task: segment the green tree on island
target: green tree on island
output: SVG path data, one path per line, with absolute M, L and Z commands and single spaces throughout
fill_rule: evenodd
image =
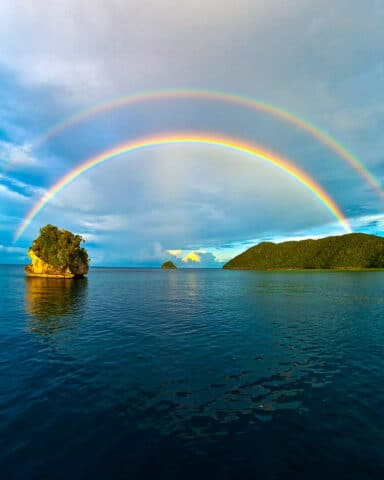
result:
M 76 264 L 79 259 L 84 263 L 88 265 L 89 261 L 89 257 L 87 251 L 80 245 L 85 241 L 80 235 L 74 234 L 64 229 L 60 230 L 55 226 L 49 224 L 40 229 L 40 234 L 37 239 L 32 242 L 32 251 L 41 259 L 48 264 L 62 268 L 68 267 L 72 269 L 76 268 Z

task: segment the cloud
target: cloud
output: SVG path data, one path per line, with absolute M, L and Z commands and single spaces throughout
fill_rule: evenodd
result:
M 0 173 L 0 181 L 8 184 L 13 186 L 22 191 L 25 196 L 29 195 L 34 197 L 39 198 L 45 195 L 47 190 L 40 187 L 21 181 L 16 178 Z
M 222 262 L 218 260 L 212 252 L 205 250 L 197 250 L 193 251 L 181 250 L 167 250 L 167 253 L 174 257 L 177 266 L 182 267 L 186 265 L 198 264 L 200 268 L 201 267 L 214 267 L 219 268 L 222 264 Z
M 9 246 L 1 245 L 0 243 L 0 252 L 10 253 L 14 253 L 26 255 L 26 251 L 25 249 L 20 247 Z
M 332 82 L 342 82 L 359 72 L 357 59 L 368 64 L 381 63 L 380 46 L 383 42 L 382 20 L 383 14 L 378 2 L 363 3 L 349 0 L 339 0 L 336 5 L 331 0 L 317 1 L 297 0 L 288 7 L 284 0 L 242 0 L 235 4 L 232 0 L 179 1 L 176 10 L 173 0 L 158 2 L 122 1 L 116 0 L 112 2 L 85 0 L 81 2 L 74 0 L 47 4 L 46 0 L 36 0 L 30 8 L 23 1 L 3 0 L 0 12 L 0 57 L 3 63 L 27 84 L 42 85 L 68 94 L 62 100 L 83 102 L 85 98 L 95 98 L 134 90 L 173 83 L 181 85 L 203 83 L 218 88 L 228 88 L 250 92 L 258 96 L 289 101 L 287 107 L 296 106 L 313 112 L 313 107 L 318 100 L 316 111 L 321 111 L 321 105 L 340 105 L 341 100 L 337 98 L 330 86 Z M 362 36 L 355 37 L 362 25 L 369 25 Z M 308 95 L 315 90 L 317 95 Z
M 178 258 L 181 258 L 183 254 L 182 250 L 167 250 L 167 251 L 169 254 Z
M 201 261 L 201 257 L 195 252 L 190 252 L 182 258 L 182 260 L 184 263 L 188 263 L 189 261 L 197 263 L 200 263 Z
M 0 196 L 8 200 L 15 202 L 26 202 L 30 199 L 24 195 L 13 190 L 7 186 L 3 184 L 0 184 Z
M 27 252 L 26 248 L 17 247 L 9 245 L 0 244 L 0 264 L 26 264 L 28 261 Z
M 100 235 L 89 233 L 84 233 L 80 232 L 79 235 L 83 238 L 86 243 L 97 243 L 101 241 L 102 241 L 102 236 Z
M 88 229 L 92 231 L 101 232 L 116 232 L 125 230 L 128 224 L 128 220 L 126 216 L 122 215 L 115 214 L 97 215 L 86 215 L 82 221 L 82 225 Z
M 360 231 L 374 234 L 383 235 L 384 233 L 384 212 L 375 214 L 359 216 L 360 217 L 355 217 L 350 220 L 352 228 L 356 231 Z
M 13 170 L 23 168 L 31 167 L 35 167 L 39 166 L 39 162 L 36 157 L 32 154 L 31 145 L 19 145 L 4 141 L 0 141 L 0 158 L 1 162 L 0 164 L 5 170 L 11 169 Z
M 192 262 L 193 263 L 200 263 L 201 261 L 201 256 L 198 254 L 201 252 L 190 251 L 192 252 L 187 252 L 184 250 L 174 250 L 170 249 L 172 250 L 167 250 L 167 253 L 175 257 L 180 260 L 184 263 Z
M 212 0 L 207 4 L 199 3 L 193 4 L 189 1 L 181 0 L 175 10 L 173 0 L 143 4 L 137 0 L 129 3 L 124 1 L 102 2 L 67 0 L 66 4 L 58 3 L 47 5 L 44 0 L 36 0 L 32 8 L 28 8 L 23 1 L 2 1 L 0 20 L 0 30 L 8 45 L 0 50 L 2 60 L 28 82 L 63 87 L 73 93 L 90 95 L 94 92 L 107 91 L 126 81 L 130 86 L 134 82 L 146 81 L 147 76 L 156 76 L 160 81 L 164 74 L 172 75 L 184 70 L 184 75 L 194 71 L 187 67 L 191 63 L 198 65 L 197 51 L 200 57 L 205 51 L 201 48 L 207 40 L 211 45 L 221 42 L 216 37 L 222 38 L 229 29 L 246 25 L 251 11 L 255 12 L 254 23 L 261 23 L 264 11 L 268 9 L 268 2 L 243 1 L 241 7 L 234 9 L 231 0 Z M 205 13 L 202 23 L 202 9 Z

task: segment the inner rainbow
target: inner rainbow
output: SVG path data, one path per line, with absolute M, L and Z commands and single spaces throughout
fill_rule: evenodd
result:
M 36 216 L 53 197 L 82 174 L 108 160 L 133 152 L 163 145 L 188 144 L 204 145 L 224 148 L 231 151 L 245 154 L 269 164 L 284 172 L 304 187 L 326 207 L 341 225 L 344 231 L 348 233 L 352 232 L 351 226 L 336 203 L 332 199 L 313 178 L 284 158 L 273 153 L 264 151 L 259 147 L 234 139 L 201 135 L 192 133 L 152 136 L 123 144 L 90 158 L 69 172 L 50 188 L 38 202 L 34 205 L 16 231 L 14 241 L 17 241 Z

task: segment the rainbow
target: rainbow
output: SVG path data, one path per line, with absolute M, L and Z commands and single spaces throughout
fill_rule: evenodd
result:
M 345 147 L 327 133 L 306 120 L 294 114 L 275 105 L 248 97 L 236 94 L 218 91 L 189 89 L 176 89 L 174 90 L 165 90 L 151 91 L 139 93 L 96 104 L 90 108 L 81 111 L 54 126 L 38 139 L 34 145 L 35 149 L 64 130 L 85 120 L 92 116 L 106 112 L 114 109 L 132 105 L 143 102 L 177 99 L 199 99 L 229 103 L 250 109 L 257 110 L 271 115 L 281 120 L 289 123 L 308 133 L 317 139 L 320 143 L 324 144 L 342 158 L 362 176 L 379 195 L 383 199 L 384 193 L 381 183 L 357 157 Z
M 81 175 L 92 168 L 119 156 L 152 147 L 177 144 L 194 144 L 221 147 L 234 152 L 239 152 L 253 157 L 270 164 L 285 172 L 308 190 L 323 203 L 326 207 L 338 221 L 346 232 L 352 232 L 351 227 L 339 208 L 324 190 L 311 178 L 301 170 L 284 159 L 274 154 L 265 152 L 258 147 L 242 143 L 236 140 L 225 138 L 206 136 L 201 136 L 201 134 L 185 134 L 172 134 L 164 136 L 154 136 L 123 144 L 106 151 L 87 160 L 72 170 L 63 177 L 47 191 L 43 197 L 36 203 L 27 215 L 19 227 L 13 241 L 17 241 L 24 232 L 34 218 L 55 195 Z

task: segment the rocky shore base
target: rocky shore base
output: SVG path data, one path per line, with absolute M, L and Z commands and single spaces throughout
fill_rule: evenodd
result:
M 31 264 L 25 267 L 25 272 L 27 276 L 34 277 L 64 278 L 70 279 L 73 278 L 81 278 L 88 273 L 88 265 L 80 260 L 74 262 L 74 266 L 71 267 L 67 266 L 63 267 L 51 265 L 47 263 L 37 256 L 31 248 L 28 252 L 28 254 L 31 259 Z

